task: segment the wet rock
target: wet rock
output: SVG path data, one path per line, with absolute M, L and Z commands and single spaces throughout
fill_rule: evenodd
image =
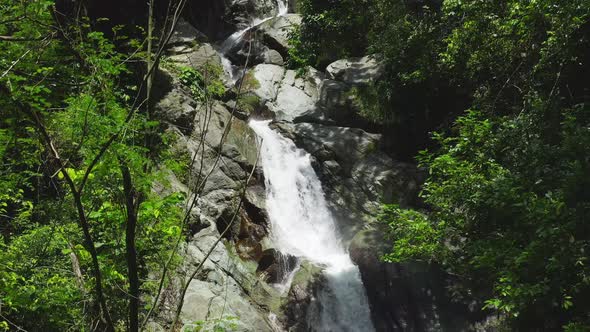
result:
M 317 292 L 318 287 L 323 283 L 321 269 L 305 261 L 300 263 L 300 267 L 294 276 L 287 298 L 282 307 L 284 315 L 282 318 L 285 326 L 289 327 L 289 331 L 296 332 L 302 332 L 309 331 L 308 320 L 308 312 L 310 308 L 310 304 L 316 300 L 314 296 Z
M 235 44 L 225 51 L 226 56 L 231 60 L 234 65 L 242 66 L 246 65 L 251 66 L 257 64 L 264 63 L 264 55 L 269 49 L 258 36 L 257 32 L 250 30 L 245 32 Z
M 268 228 L 267 219 L 265 213 L 254 205 L 245 200 L 242 203 L 243 207 L 240 212 L 239 228 L 239 232 L 236 237 L 236 251 L 242 259 L 247 259 L 255 261 L 259 261 L 262 256 L 262 241 L 268 234 Z
M 258 262 L 258 266 L 256 272 L 268 283 L 274 284 L 283 282 L 288 276 L 297 266 L 297 259 L 293 256 L 283 254 L 273 248 L 263 251 L 260 259 Z
M 234 22 L 250 25 L 252 18 L 261 18 L 274 16 L 278 14 L 278 6 L 277 1 L 273 0 L 234 0 L 231 5 L 230 12 L 228 16 L 232 18 Z
M 254 240 L 250 238 L 246 238 L 244 239 L 240 239 L 235 242 L 236 250 L 240 258 L 245 260 L 249 260 L 258 261 L 263 255 L 261 243 Z
M 264 180 L 262 172 L 261 171 L 257 178 L 257 184 L 251 185 L 247 188 L 245 197 L 248 202 L 252 205 L 258 209 L 259 213 L 264 213 L 266 206 L 266 195 L 265 188 L 263 184 Z

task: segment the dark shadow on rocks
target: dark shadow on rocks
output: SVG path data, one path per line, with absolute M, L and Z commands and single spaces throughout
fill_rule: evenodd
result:
M 271 248 L 264 251 L 261 256 L 260 260 L 258 261 L 257 274 L 261 275 L 266 282 L 271 284 L 284 282 L 288 276 L 297 266 L 297 258 L 293 256 L 284 254 L 275 249 Z
M 350 249 L 351 258 L 359 267 L 371 306 L 373 318 L 377 331 L 405 332 L 444 331 L 452 332 L 459 331 L 495 331 L 490 327 L 485 327 L 490 315 L 481 310 L 483 304 L 473 299 L 465 298 L 452 293 L 452 288 L 460 282 L 457 278 L 445 273 L 438 265 L 415 262 L 399 264 L 387 263 L 380 260 L 380 256 L 389 249 L 383 246 L 388 242 L 382 238 L 383 230 L 368 230 L 359 233 L 355 238 Z
M 229 9 L 227 5 L 227 1 L 221 0 L 195 0 L 191 1 L 188 1 L 184 11 L 184 15 L 187 19 L 195 28 L 203 33 L 212 40 L 220 40 L 225 38 L 231 33 L 235 26 L 227 20 L 229 13 Z

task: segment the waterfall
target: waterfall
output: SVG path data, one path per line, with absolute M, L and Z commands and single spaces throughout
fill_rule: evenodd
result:
M 232 84 L 234 84 L 241 78 L 237 75 L 240 71 L 238 67 L 234 66 L 226 56 L 226 54 L 236 47 L 247 33 L 254 28 L 274 18 L 282 16 L 288 13 L 288 0 L 277 0 L 277 11 L 276 15 L 263 18 L 254 18 L 247 27 L 235 32 L 222 42 L 218 49 L 222 60 L 222 65 Z
M 281 136 L 269 127 L 269 121 L 250 121 L 250 125 L 261 140 L 261 163 L 266 181 L 267 209 L 271 223 L 271 238 L 279 251 L 302 258 L 323 267 L 327 287 L 318 293 L 319 305 L 319 317 L 310 317 L 309 325 L 311 329 L 322 332 L 359 331 L 374 331 L 367 298 L 358 268 L 354 265 L 339 239 L 332 215 L 328 209 L 320 182 L 311 165 L 310 155 L 295 146 L 293 142 Z
M 277 0 L 278 15 L 276 16 L 282 16 L 288 13 L 288 0 Z

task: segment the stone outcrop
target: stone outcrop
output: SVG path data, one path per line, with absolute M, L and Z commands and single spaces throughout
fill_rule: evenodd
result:
M 390 248 L 384 247 L 383 232 L 375 222 L 381 203 L 395 203 L 405 206 L 419 205 L 417 194 L 424 175 L 415 165 L 396 161 L 383 151 L 383 138 L 361 120 L 353 89 L 370 86 L 384 75 L 384 67 L 378 56 L 339 60 L 329 65 L 324 74 L 310 67 L 303 75 L 282 66 L 288 55 L 287 30 L 301 21 L 298 15 L 287 15 L 264 23 L 245 38 L 255 38 L 252 66 L 242 80 L 243 89 L 237 101 L 235 92 L 223 101 L 214 101 L 207 105 L 194 99 L 169 72 L 159 73 L 166 81 L 154 110 L 176 140 L 175 153 L 192 166 L 183 173 L 170 173 L 171 191 L 183 191 L 191 199 L 199 187 L 199 196 L 191 211 L 188 240 L 183 249 L 183 264 L 179 269 L 180 279 L 170 286 L 162 303 L 162 321 L 169 323 L 169 313 L 178 301 L 179 280 L 188 275 L 211 253 L 200 271 L 191 282 L 185 299 L 182 320 L 188 330 L 199 322 L 226 320 L 236 324 L 238 331 L 306 331 L 308 313 L 318 308 L 316 295 L 318 287 L 322 287 L 321 268 L 282 254 L 273 246 L 266 214 L 264 175 L 257 165 L 257 141 L 247 122 L 250 117 L 276 119 L 273 127 L 312 155 L 314 168 L 322 181 L 327 201 L 338 222 L 344 243 L 361 271 L 373 312 L 373 320 L 378 331 L 447 331 L 486 330 L 476 323 L 486 319 L 477 313 L 481 303 L 470 303 L 468 299 L 449 299 L 447 291 L 456 281 L 433 266 L 422 264 L 392 264 L 383 262 L 378 258 Z M 203 22 L 197 28 L 216 40 L 221 40 L 239 27 L 248 26 L 252 13 L 267 13 L 277 9 L 270 2 L 249 0 L 221 1 L 215 4 L 200 0 L 195 3 L 208 3 L 200 17 L 224 17 L 224 23 L 213 20 Z M 169 45 L 168 61 L 201 70 L 209 64 L 222 65 L 222 60 L 215 47 L 183 22 Z M 244 64 L 243 45 L 238 45 L 228 57 Z M 292 276 L 290 287 L 283 289 L 274 285 Z
M 318 86 L 321 82 L 322 74 L 315 70 L 310 68 L 304 76 L 298 78 L 296 70 L 287 70 L 280 66 L 267 64 L 262 64 L 252 68 L 251 75 L 254 81 L 253 86 L 253 93 L 260 97 L 269 110 L 275 113 L 277 119 L 290 121 L 316 107 L 319 97 L 319 88 Z
M 192 46 L 184 45 L 171 48 L 169 52 L 171 54 L 168 58 L 169 61 L 178 65 L 183 66 L 191 67 L 199 69 L 204 69 L 208 65 L 216 66 L 220 67 L 222 65 L 220 56 L 210 43 L 202 43 Z
M 299 123 L 295 124 L 281 123 L 276 126 L 285 135 L 293 139 L 297 145 L 311 154 L 316 160 L 315 167 L 322 180 L 326 197 L 336 218 L 340 223 L 341 232 L 346 243 L 362 228 L 368 223 L 373 222 L 381 203 L 396 203 L 406 206 L 416 203 L 417 195 L 422 174 L 413 165 L 397 162 L 393 160 L 380 150 L 381 135 L 373 134 L 357 128 L 330 126 L 314 123 Z
M 168 42 L 168 46 L 171 47 L 182 45 L 194 45 L 198 42 L 203 42 L 207 40 L 207 37 L 188 22 L 184 19 L 180 18 L 174 31 Z
M 181 318 L 187 329 L 198 323 L 238 318 L 235 322 L 238 331 L 273 331 L 273 323 L 268 319 L 269 308 L 278 308 L 282 296 L 269 284 L 273 279 L 268 277 L 275 258 L 263 251 L 268 249 L 268 224 L 264 210 L 264 189 L 260 170 L 255 168 L 257 150 L 254 134 L 243 120 L 233 117 L 223 103 L 216 101 L 208 106 L 196 100 L 172 77 L 171 88 L 155 106 L 156 114 L 167 125 L 169 134 L 176 137 L 174 151 L 180 161 L 192 166 L 184 172 L 170 173 L 171 187 L 162 191 L 185 192 L 190 203 L 198 190 L 199 196 L 190 212 L 189 227 L 190 237 L 183 252 L 183 263 L 179 271 L 179 283 L 172 284 L 163 300 L 163 320 L 167 320 L 177 301 L 175 297 L 180 288 L 180 280 L 191 273 L 201 262 L 205 261 L 201 270 L 190 283 Z M 244 200 L 240 203 L 241 192 L 245 184 L 249 184 Z M 281 278 L 282 271 L 274 270 L 273 278 Z M 210 256 L 205 259 L 210 250 Z
M 332 63 L 326 68 L 326 72 L 329 79 L 336 80 L 352 85 L 356 85 L 369 84 L 376 81 L 384 74 L 385 68 L 384 63 L 380 61 L 378 55 L 369 55 L 364 57 L 338 60 Z
M 386 245 L 388 241 L 383 236 L 384 230 L 378 228 L 360 231 L 354 238 L 350 247 L 350 255 L 354 262 L 359 266 L 372 309 L 373 320 L 378 331 L 404 332 L 443 331 L 453 332 L 458 331 L 496 332 L 503 331 L 500 327 L 501 323 L 499 318 L 481 311 L 483 304 L 452 290 L 460 283 L 458 278 L 447 274 L 439 267 L 432 264 L 416 262 L 408 263 L 386 263 L 380 260 L 380 256 L 392 249 Z
M 272 19 L 262 24 L 258 27 L 258 31 L 262 33 L 263 42 L 270 48 L 275 50 L 285 57 L 288 56 L 288 52 L 289 46 L 288 41 L 289 33 L 297 26 L 301 25 L 301 16 L 298 14 L 287 14 L 282 16 Z
M 247 63 L 250 65 L 262 64 L 273 64 L 282 66 L 289 56 L 288 51 L 288 37 L 291 30 L 301 23 L 301 17 L 297 14 L 286 14 L 262 22 L 257 25 L 251 25 L 257 22 L 251 22 L 243 27 L 247 30 L 242 30 L 228 38 L 222 45 L 223 51 L 230 60 L 235 64 L 243 65 Z

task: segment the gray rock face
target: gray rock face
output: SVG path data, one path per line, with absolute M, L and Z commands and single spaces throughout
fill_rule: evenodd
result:
M 212 46 L 213 45 L 207 43 L 203 43 L 188 49 L 182 49 L 182 53 L 178 54 L 171 55 L 168 59 L 173 62 L 179 65 L 191 67 L 201 69 L 209 65 L 217 66 L 221 66 L 221 58 L 217 52 Z
M 285 135 L 293 139 L 298 147 L 302 148 L 308 152 L 316 159 L 315 168 L 323 183 L 327 200 L 339 223 L 339 227 L 345 243 L 349 242 L 352 238 L 364 225 L 373 221 L 382 203 L 400 203 L 403 207 L 415 202 L 421 179 L 421 173 L 412 165 L 396 162 L 379 150 L 381 135 L 368 133 L 358 128 L 328 126 L 316 123 L 300 123 L 294 124 L 280 123 L 276 126 Z
M 263 33 L 264 43 L 270 48 L 279 51 L 283 56 L 287 56 L 289 47 L 288 42 L 288 38 L 290 31 L 301 24 L 301 16 L 298 14 L 287 14 L 270 20 L 264 23 L 257 29 Z
M 368 128 L 375 127 L 370 124 L 360 115 L 363 111 L 357 99 L 355 88 L 361 88 L 378 81 L 384 72 L 384 65 L 372 56 L 367 56 L 362 58 L 338 60 L 330 65 L 326 71 L 326 79 L 322 79 L 318 85 L 319 93 L 319 97 L 316 109 L 301 114 L 300 117 L 294 119 L 294 122 L 313 122 L 322 124 L 364 128 Z
M 185 192 L 192 202 L 198 187 L 199 195 L 190 211 L 189 229 L 191 238 L 184 248 L 182 266 L 178 272 L 179 279 L 166 290 L 167 295 L 162 298 L 160 317 L 169 322 L 171 312 L 178 302 L 177 298 L 181 283 L 205 258 L 208 252 L 212 250 L 202 269 L 190 283 L 181 316 L 185 331 L 200 323 L 212 329 L 208 324 L 237 324 L 237 331 L 274 331 L 273 323 L 267 318 L 271 309 L 279 313 L 280 301 L 285 298 L 267 283 L 268 267 L 262 260 L 263 243 L 266 248 L 268 230 L 264 207 L 264 190 L 260 170 L 254 169 L 256 175 L 251 179 L 245 200 L 239 205 L 239 198 L 243 187 L 256 162 L 257 148 L 254 134 L 243 120 L 231 116 L 231 112 L 220 102 L 214 102 L 208 107 L 193 100 L 179 84 L 177 79 L 172 79 L 171 87 L 156 106 L 158 116 L 169 125 L 168 132 L 177 137 L 174 150 L 179 160 L 191 166 L 184 174 L 170 173 L 170 187 L 157 186 L 153 189 L 163 195 L 172 192 Z M 224 238 L 217 242 L 222 233 Z M 279 276 L 277 269 L 274 277 Z
M 176 89 L 166 95 L 156 104 L 155 109 L 156 116 L 162 120 L 167 122 L 177 127 L 182 132 L 185 134 L 192 132 L 193 128 L 193 122 L 196 112 L 197 103 L 180 90 Z
M 196 322 L 204 322 L 211 327 L 220 320 L 237 324 L 237 331 L 272 331 L 271 323 L 259 306 L 257 299 L 249 295 L 255 292 L 256 278 L 247 267 L 242 264 L 240 260 L 230 254 L 222 243 L 218 243 L 203 267 L 202 271 L 196 278 L 191 281 L 186 295 L 181 318 L 184 324 L 184 329 L 194 327 Z M 189 273 L 204 258 L 205 254 L 214 246 L 218 236 L 217 232 L 214 227 L 202 231 L 190 242 L 187 248 L 187 252 L 194 263 L 188 262 L 186 269 Z M 264 292 L 263 289 L 256 292 Z
M 295 332 L 305 332 L 310 330 L 307 325 L 308 314 L 314 309 L 317 299 L 314 295 L 323 282 L 321 275 L 321 269 L 303 260 L 294 276 L 289 290 L 287 299 L 283 306 L 283 320 L 288 328 L 289 327 L 288 331 Z
M 255 67 L 252 71 L 252 75 L 257 83 L 257 87 L 252 91 L 265 102 L 269 110 L 276 114 L 277 119 L 289 121 L 305 113 L 315 109 L 319 98 L 319 94 L 318 85 L 321 81 L 321 74 L 315 70 L 310 69 L 306 75 L 302 77 L 297 77 L 297 73 L 292 70 L 285 70 L 282 66 L 263 64 Z
M 383 62 L 379 61 L 378 56 L 372 55 L 371 55 L 360 58 L 342 59 L 334 62 L 327 67 L 326 70 L 328 78 L 341 81 L 349 84 L 356 85 L 369 84 L 380 78 L 383 74 L 385 69 Z
M 195 28 L 188 22 L 182 18 L 180 18 L 174 31 L 167 45 L 174 46 L 187 45 L 192 46 L 201 41 L 206 41 L 207 37 Z
M 373 320 L 378 331 L 406 332 L 441 331 L 445 332 L 466 331 L 475 331 L 486 332 L 499 331 L 497 317 L 488 315 L 480 310 L 484 303 L 474 303 L 472 299 L 463 298 L 459 295 L 450 296 L 448 291 L 459 280 L 443 272 L 439 267 L 425 263 L 412 263 L 396 264 L 382 262 L 379 258 L 382 254 L 391 250 L 386 244 L 387 240 L 383 238 L 383 231 L 378 228 L 359 232 L 355 237 L 350 247 L 351 258 L 359 267 L 372 308 Z
M 278 51 L 269 49 L 262 54 L 263 62 L 266 64 L 272 64 L 282 66 L 284 65 L 284 61 L 282 56 L 281 55 Z
M 277 1 L 273 0 L 232 0 L 229 11 L 228 17 L 231 17 L 234 22 L 239 22 L 246 25 L 250 25 L 252 18 L 261 18 L 274 16 L 278 14 L 278 10 Z

